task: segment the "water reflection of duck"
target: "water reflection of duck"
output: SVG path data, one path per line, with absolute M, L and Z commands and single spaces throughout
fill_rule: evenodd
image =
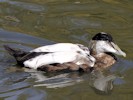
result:
M 113 87 L 113 81 L 117 78 L 121 78 L 116 76 L 116 75 L 109 73 L 107 74 L 109 75 L 104 75 L 104 73 L 103 72 L 98 70 L 99 71 L 96 70 L 94 71 L 90 74 L 92 78 L 91 78 L 89 82 L 90 82 L 90 86 L 94 88 L 94 90 L 98 93 L 110 93 L 112 91 Z
M 40 87 L 44 86 L 48 88 L 60 88 L 69 86 L 74 85 L 78 83 L 80 83 L 84 81 L 85 81 L 89 82 L 89 86 L 93 87 L 91 88 L 93 89 L 98 93 L 110 93 L 112 91 L 113 87 L 113 82 L 117 77 L 118 79 L 118 77 L 111 73 L 106 74 L 101 71 L 97 70 L 96 70 L 89 74 L 85 73 L 81 73 L 83 74 L 77 72 L 65 73 L 55 73 L 53 74 L 55 75 L 50 75 L 54 73 L 49 73 L 50 74 L 49 76 L 46 72 L 46 74 L 42 72 L 37 71 L 33 69 L 24 68 L 24 71 L 30 73 L 32 78 L 34 78 L 36 80 L 34 84 L 35 87 Z
M 28 52 L 13 49 L 8 46 L 4 46 L 5 48 L 9 53 L 10 54 L 15 57 L 16 60 L 20 65 L 31 68 L 41 70 L 50 72 L 51 71 L 60 71 L 64 70 L 75 71 L 83 70 L 84 71 L 90 71 L 90 69 L 95 68 L 100 68 L 98 69 L 106 68 L 110 66 L 116 62 L 116 58 L 113 54 L 121 55 L 126 56 L 126 55 L 117 45 L 113 43 L 112 35 L 102 32 L 95 35 L 90 42 L 90 47 L 89 49 L 86 47 L 80 44 L 64 43 L 59 43 L 51 45 L 43 46 L 35 49 Z

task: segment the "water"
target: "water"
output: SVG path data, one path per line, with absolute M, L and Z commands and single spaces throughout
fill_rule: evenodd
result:
M 133 77 L 132 79 L 133 73 L 133 35 L 132 36 L 133 18 L 132 20 L 133 14 L 132 12 L 133 8 L 133 0 L 95 0 L 91 1 L 87 0 L 48 0 L 31 0 L 33 1 L 25 0 L 0 0 L 0 80 L 0 100 L 64 100 L 90 100 L 97 100 L 97 98 L 101 100 L 120 100 L 132 100 L 133 96 Z M 95 72 L 91 74 L 74 72 L 75 73 L 46 73 L 28 69 L 18 68 L 18 66 L 13 58 L 7 54 L 3 48 L 3 44 L 7 44 L 13 47 L 20 48 L 27 51 L 39 46 L 44 45 L 51 44 L 57 42 L 66 42 L 81 43 L 88 46 L 88 41 L 95 33 L 104 31 L 112 34 L 116 43 L 128 54 L 126 58 L 119 57 L 118 61 L 110 70 L 103 73 L 99 72 Z

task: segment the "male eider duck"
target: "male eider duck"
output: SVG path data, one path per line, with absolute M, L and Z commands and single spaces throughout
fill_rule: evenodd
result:
M 61 71 L 65 70 L 70 71 L 90 71 L 93 69 L 103 69 L 108 67 L 112 65 L 116 62 L 116 58 L 113 54 L 121 55 L 126 56 L 126 54 L 114 43 L 111 35 L 103 32 L 102 32 L 95 35 L 90 42 L 89 48 L 84 46 L 80 44 L 64 43 L 58 43 L 56 44 L 43 46 L 32 50 L 28 52 L 23 51 L 14 49 L 6 45 L 4 46 L 5 48 L 9 53 L 10 54 L 15 57 L 16 60 L 19 65 L 30 68 L 44 71 L 48 72 L 57 71 Z

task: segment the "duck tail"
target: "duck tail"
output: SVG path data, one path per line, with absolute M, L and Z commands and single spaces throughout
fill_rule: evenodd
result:
M 19 51 L 12 48 L 7 45 L 4 45 L 5 50 L 8 51 L 9 54 L 13 56 L 16 55 L 14 54 L 18 52 Z
M 5 50 L 7 50 L 10 55 L 14 57 L 16 57 L 14 58 L 18 61 L 24 56 L 28 53 L 27 52 L 17 49 L 9 47 L 8 45 L 4 45 Z

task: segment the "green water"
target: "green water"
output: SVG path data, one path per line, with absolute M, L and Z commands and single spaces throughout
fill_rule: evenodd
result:
M 132 33 L 133 29 L 133 1 L 131 0 L 0 0 L 0 80 L 0 100 L 64 100 L 108 100 L 132 100 L 133 96 L 133 58 L 133 37 Z M 88 45 L 88 41 L 94 34 L 103 31 L 111 34 L 116 42 L 127 54 L 126 58 L 119 57 L 118 63 L 117 63 L 104 75 L 105 77 L 109 76 L 109 78 L 116 77 L 115 79 L 113 78 L 113 88 L 110 92 L 105 91 L 101 93 L 92 85 L 95 79 L 89 78 L 92 76 L 87 74 L 73 73 L 58 73 L 47 74 L 42 72 L 38 72 L 31 70 L 18 68 L 15 64 L 15 60 L 7 54 L 3 48 L 2 44 L 7 44 L 17 48 L 20 48 L 24 50 L 30 50 L 41 45 L 45 45 L 50 44 L 57 42 L 64 42 L 81 43 L 87 46 Z

